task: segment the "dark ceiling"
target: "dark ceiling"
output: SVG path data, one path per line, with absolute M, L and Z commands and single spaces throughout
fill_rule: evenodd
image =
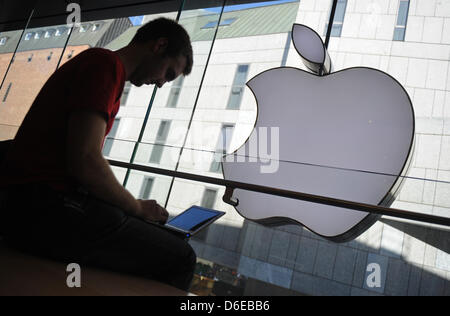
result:
M 183 0 L 50 0 L 0 0 L 0 32 L 25 28 L 30 14 L 33 13 L 30 22 L 29 27 L 36 27 L 52 25 L 65 24 L 68 12 L 66 12 L 67 5 L 74 2 L 80 4 L 81 12 L 81 21 L 97 20 L 139 15 L 178 11 Z M 184 9 L 189 9 L 206 8 L 219 5 L 223 0 L 185 0 Z M 226 5 L 247 3 L 254 2 L 259 2 L 262 0 L 227 0 Z

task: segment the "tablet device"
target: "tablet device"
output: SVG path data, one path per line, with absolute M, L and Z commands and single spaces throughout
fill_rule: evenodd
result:
M 214 210 L 194 205 L 189 208 L 175 217 L 169 220 L 166 224 L 162 225 L 164 228 L 183 234 L 187 238 L 191 237 L 212 223 L 225 214 L 225 212 Z

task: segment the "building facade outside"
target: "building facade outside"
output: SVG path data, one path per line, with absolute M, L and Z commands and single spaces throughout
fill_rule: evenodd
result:
M 301 227 L 292 225 L 268 228 L 242 218 L 232 207 L 222 201 L 224 187 L 186 180 L 122 169 L 113 167 L 115 174 L 136 197 L 156 199 L 174 215 L 194 204 L 226 211 L 226 215 L 190 241 L 199 258 L 199 274 L 194 283 L 198 293 L 344 295 L 450 295 L 450 233 L 445 228 L 384 217 L 354 241 L 338 244 L 330 242 Z M 256 101 L 245 83 L 258 73 L 274 67 L 289 66 L 305 69 L 291 41 L 292 23 L 306 24 L 324 38 L 332 2 L 328 0 L 301 0 L 253 7 L 226 6 L 220 20 L 221 1 L 217 1 L 217 8 L 198 10 L 186 10 L 181 13 L 180 22 L 188 31 L 193 42 L 194 64 L 192 74 L 156 90 L 154 86 L 138 87 L 126 85 L 114 126 L 105 142 L 103 152 L 110 159 L 221 178 L 223 177 L 219 157 L 224 153 L 231 153 L 242 145 L 252 131 L 257 116 Z M 367 66 L 387 72 L 405 87 L 414 106 L 416 127 L 414 157 L 406 180 L 392 207 L 450 217 L 450 1 L 409 0 L 339 0 L 328 47 L 334 71 L 356 66 Z M 58 63 L 50 64 L 51 59 L 64 61 L 87 48 L 96 46 L 116 50 L 127 44 L 140 25 L 122 24 L 120 28 L 109 28 L 116 20 L 90 22 L 87 30 L 92 33 L 74 32 L 63 52 L 64 44 L 47 43 L 41 48 L 35 35 L 46 30 L 26 30 L 10 69 L 5 73 L 14 51 L 2 50 L 2 38 L 6 38 L 3 48 L 15 38 L 11 34 L 0 33 L 0 76 L 6 74 L 0 93 L 0 138 L 12 138 L 36 94 Z M 144 15 L 143 23 L 159 16 L 176 18 L 177 12 L 158 15 Z M 103 34 L 95 34 L 94 25 L 103 24 Z M 34 75 L 30 76 L 30 56 L 35 62 Z M 34 46 L 27 46 L 29 40 L 34 40 Z

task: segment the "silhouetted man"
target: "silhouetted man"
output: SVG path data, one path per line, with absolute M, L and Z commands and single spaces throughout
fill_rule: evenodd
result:
M 84 51 L 63 65 L 48 79 L 31 106 L 3 162 L 0 174 L 0 187 L 7 191 L 7 196 L 0 221 L 5 240 L 10 244 L 26 251 L 60 260 L 136 274 L 168 283 L 187 291 L 192 278 L 196 260 L 195 253 L 188 243 L 166 231 L 145 221 L 166 222 L 169 213 L 154 200 L 137 200 L 118 182 L 102 152 L 103 143 L 112 126 L 120 105 L 120 99 L 126 80 L 137 86 L 145 84 L 155 84 L 159 87 L 183 74 L 188 75 L 192 68 L 192 48 L 188 34 L 180 25 L 171 20 L 160 18 L 142 26 L 128 45 L 117 51 L 95 48 Z

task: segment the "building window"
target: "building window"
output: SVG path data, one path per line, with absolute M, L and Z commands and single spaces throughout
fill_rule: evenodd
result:
M 109 156 L 112 148 L 112 146 L 118 130 L 120 122 L 120 118 L 116 118 L 106 139 L 103 147 L 103 155 L 105 156 Z
M 228 19 L 222 20 L 219 25 L 220 26 L 228 26 L 232 24 L 233 22 L 237 20 L 237 18 L 230 18 Z M 217 27 L 218 21 L 212 21 L 210 22 L 209 22 L 202 27 L 202 29 L 208 29 Z
M 219 21 L 211 21 L 213 22 L 208 22 L 207 24 L 202 27 L 202 29 L 216 28 L 215 27 L 217 26 L 218 22 Z
M 65 27 L 61 27 L 57 29 L 55 33 L 55 36 L 60 36 L 65 33 L 65 31 L 68 29 Z
M 5 45 L 7 41 L 8 37 L 1 37 L 0 40 L 0 45 Z
M 170 93 L 168 98 L 167 107 L 172 107 L 172 108 L 176 107 L 179 97 L 184 79 L 184 76 L 179 76 L 173 83 L 171 88 Z
M 34 33 L 32 32 L 28 32 L 30 33 L 26 33 L 24 40 L 27 41 L 31 39 L 33 37 Z
M 120 103 L 121 106 L 125 106 L 128 99 L 129 93 L 131 88 L 131 84 L 130 82 L 126 82 L 121 96 Z
M 43 31 L 39 31 L 34 34 L 34 39 L 40 39 L 42 37 Z
M 145 177 L 141 187 L 140 195 L 139 195 L 141 200 L 142 199 L 146 200 L 150 198 L 150 196 L 152 189 L 154 181 L 154 178 L 146 176 Z
M 232 24 L 236 19 L 237 18 L 229 18 L 231 19 L 226 19 L 222 21 L 221 20 L 220 26 L 228 26 Z
M 211 163 L 209 171 L 217 173 L 221 172 L 221 163 L 222 157 L 227 151 L 231 142 L 234 126 L 234 124 L 223 124 L 221 130 L 218 141 L 217 143 L 215 152 L 212 163 Z
M 92 28 L 92 32 L 96 31 L 100 29 L 101 25 L 100 23 L 95 23 Z
M 206 188 L 203 194 L 202 200 L 201 202 L 201 206 L 207 208 L 213 209 L 214 208 L 217 194 L 217 190 L 213 189 Z
M 8 96 L 12 85 L 12 82 L 10 82 L 7 88 L 4 96 L 2 102 L 6 102 Z
M 347 0 L 338 0 L 334 17 L 331 33 L 330 37 L 339 37 L 341 36 L 342 28 L 344 20 L 347 3 Z M 325 26 L 324 36 L 327 36 L 326 35 L 328 28 L 328 22 L 331 14 L 331 10 L 330 8 L 330 12 L 328 15 L 328 20 Z
M 248 73 L 249 65 L 239 65 L 237 68 L 234 79 L 233 84 L 231 88 L 231 91 L 227 106 L 227 109 L 231 109 L 236 110 L 240 108 L 240 106 Z
M 55 30 L 54 29 L 50 29 L 50 30 L 45 31 L 44 38 L 50 38 L 55 32 Z
M 205 188 L 200 205 L 201 206 L 207 208 L 213 209 L 215 204 L 217 194 L 217 190 L 208 188 Z M 195 239 L 199 241 L 206 241 L 206 240 L 210 226 L 208 226 L 201 231 L 192 237 Z
M 164 147 L 164 145 L 167 139 L 170 127 L 171 121 L 165 120 L 164 120 L 160 123 L 156 137 L 155 143 L 151 154 L 149 162 L 151 163 L 155 163 L 159 164 L 161 159 Z
M 405 34 L 408 15 L 409 7 L 409 0 L 403 1 L 403 0 L 399 2 L 398 17 L 397 15 L 396 27 L 395 25 L 393 40 L 396 41 L 404 41 Z
M 79 32 L 81 33 L 85 32 L 89 29 L 90 25 L 91 24 L 84 24 L 80 26 Z

